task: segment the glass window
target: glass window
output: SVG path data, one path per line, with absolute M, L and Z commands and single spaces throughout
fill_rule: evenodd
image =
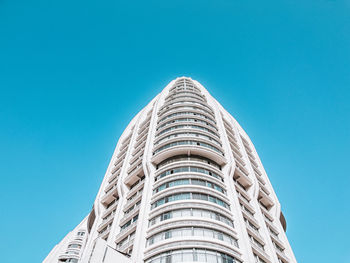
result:
M 214 236 L 213 235 L 213 231 L 208 229 L 204 229 L 204 236 L 207 237 L 213 238 Z
M 203 234 L 204 230 L 205 229 L 199 228 L 194 228 L 194 236 L 204 236 L 204 232 Z
M 206 258 L 205 251 L 197 250 L 196 249 L 197 261 L 202 262 L 206 262 Z
M 172 217 L 177 218 L 177 217 L 181 217 L 182 211 L 183 210 L 176 210 L 172 211 Z
M 169 219 L 170 217 L 171 219 L 171 212 L 167 212 L 167 213 L 162 214 L 162 221 L 165 220 Z
M 191 210 L 189 209 L 184 209 L 186 210 L 182 210 L 182 215 L 183 217 L 187 217 L 191 216 Z
M 202 217 L 202 211 L 198 209 L 193 209 L 192 212 L 194 217 Z
M 166 231 L 165 234 L 165 239 L 171 238 L 172 236 L 172 235 L 171 231 Z
M 182 259 L 182 253 L 183 252 L 179 251 L 172 254 L 172 263 L 178 263 L 183 262 Z
M 188 262 L 193 261 L 193 251 L 191 250 L 186 250 L 188 249 L 184 250 L 183 251 L 183 262 L 187 262 L 188 260 Z
M 194 185 L 198 185 L 205 186 L 206 185 L 205 181 L 196 179 L 192 179 L 192 184 Z
M 185 237 L 189 236 L 192 236 L 192 228 L 184 228 L 182 232 L 182 236 L 187 236 Z
M 182 229 L 181 228 L 179 229 L 175 229 L 171 230 L 172 234 L 171 232 L 171 237 L 181 237 L 182 235 Z
M 221 240 L 225 240 L 223 238 L 223 234 L 219 232 L 217 232 L 217 239 Z
M 206 255 L 207 261 L 205 262 L 210 263 L 217 263 L 217 259 L 216 255 L 210 252 L 209 251 Z

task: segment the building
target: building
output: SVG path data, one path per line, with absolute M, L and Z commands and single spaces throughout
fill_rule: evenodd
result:
M 99 263 L 149 263 L 208 262 L 224 263 L 243 262 L 294 263 L 296 260 L 285 234 L 286 222 L 282 213 L 280 204 L 256 151 L 248 136 L 233 117 L 216 101 L 200 83 L 189 78 L 182 77 L 174 80 L 140 112 L 133 119 L 127 127 L 120 138 L 90 213 L 86 218 L 53 249 L 44 261 L 46 263 L 68 262 Z

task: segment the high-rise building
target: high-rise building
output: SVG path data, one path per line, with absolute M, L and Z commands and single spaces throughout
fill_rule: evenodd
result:
M 280 204 L 251 140 L 234 118 L 216 101 L 200 83 L 189 78 L 182 77 L 174 80 L 140 112 L 134 118 L 127 127 L 119 140 L 92 208 L 90 214 L 53 249 L 44 261 L 46 263 L 142 263 L 168 263 L 190 262 L 230 263 L 236 262 L 295 263 L 295 258 L 286 236 L 286 222 L 282 213 Z

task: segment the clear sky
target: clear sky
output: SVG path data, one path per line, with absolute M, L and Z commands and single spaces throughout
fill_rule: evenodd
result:
M 287 234 L 299 262 L 350 263 L 349 236 L 349 203 L 350 93 L 350 0 L 239 0 L 193 1 L 189 0 L 163 1 L 96 1 L 0 0 L 0 198 L 1 202 L 0 233 L 1 263 L 40 263 L 53 247 L 89 213 L 119 136 L 135 114 L 140 110 L 174 78 L 185 75 L 200 81 L 222 105 L 235 117 L 250 136 L 254 143 L 281 203 L 287 220 Z

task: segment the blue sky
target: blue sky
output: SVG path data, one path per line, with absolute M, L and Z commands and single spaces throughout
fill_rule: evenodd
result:
M 287 234 L 299 262 L 350 262 L 350 253 L 348 248 L 349 192 L 350 105 L 350 0 L 282 0 L 152 1 L 94 1 L 0 0 L 0 195 L 1 205 L 0 238 L 1 261 L 8 263 L 22 262 L 31 263 L 41 262 L 53 247 L 89 212 L 119 136 L 134 115 L 141 109 L 172 79 L 185 75 L 200 81 L 223 106 L 237 119 L 253 140 L 282 205 L 288 224 Z

